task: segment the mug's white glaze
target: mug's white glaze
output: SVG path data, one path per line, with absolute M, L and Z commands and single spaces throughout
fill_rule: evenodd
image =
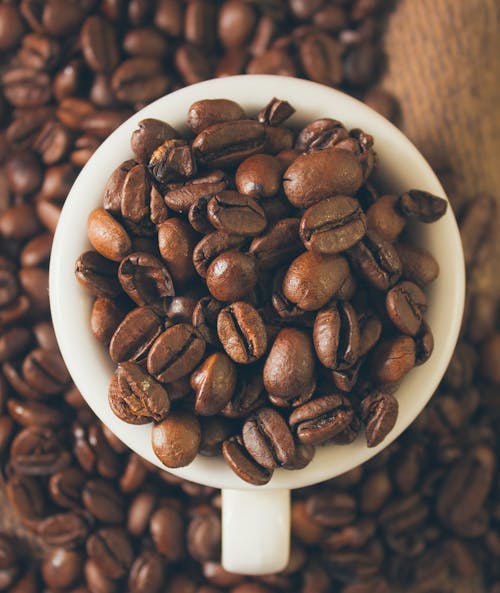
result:
M 162 468 L 151 447 L 151 425 L 132 426 L 118 419 L 108 407 L 107 392 L 113 368 L 106 349 L 96 341 L 91 332 L 89 322 L 92 299 L 77 282 L 74 275 L 75 262 L 80 253 L 89 248 L 86 232 L 86 220 L 91 210 L 101 204 L 104 186 L 112 171 L 123 161 L 133 157 L 129 138 L 140 120 L 151 116 L 166 121 L 181 131 L 185 128 L 188 107 L 193 101 L 210 98 L 228 98 L 239 102 L 250 116 L 254 115 L 274 96 L 288 100 L 298 112 L 289 120 L 292 125 L 299 126 L 321 117 L 330 117 L 340 120 L 349 128 L 359 127 L 374 136 L 379 175 L 388 191 L 399 193 L 412 188 L 418 188 L 445 197 L 444 191 L 429 165 L 415 147 L 396 127 L 362 103 L 343 93 L 306 80 L 273 76 L 237 76 L 207 81 L 181 89 L 154 102 L 133 116 L 104 141 L 77 178 L 63 208 L 53 244 L 50 267 L 50 299 L 54 327 L 62 354 L 75 383 L 94 412 L 125 444 L 152 463 Z M 433 254 L 440 266 L 440 276 L 427 290 L 429 306 L 426 316 L 434 334 L 435 348 L 429 361 L 409 373 L 396 393 L 400 406 L 398 420 L 393 430 L 378 447 L 367 449 L 363 434 L 349 446 L 329 445 L 317 448 L 315 458 L 306 468 L 296 471 L 276 470 L 269 484 L 258 489 L 289 489 L 302 487 L 337 476 L 364 462 L 391 443 L 416 417 L 433 394 L 447 367 L 457 339 L 463 310 L 465 286 L 463 256 L 457 224 L 450 208 L 438 223 L 419 226 L 414 239 Z M 218 488 L 239 489 L 255 488 L 239 479 L 221 459 L 198 456 L 188 467 L 168 471 L 186 479 Z

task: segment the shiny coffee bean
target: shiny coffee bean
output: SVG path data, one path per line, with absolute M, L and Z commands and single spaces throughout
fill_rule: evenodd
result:
M 243 480 L 251 484 L 258 485 L 264 485 L 272 478 L 272 472 L 258 464 L 249 454 L 245 448 L 241 437 L 235 436 L 227 440 L 223 443 L 222 450 L 223 455 L 230 468 Z
M 257 265 L 254 257 L 237 251 L 232 250 L 230 251 L 225 251 L 214 259 L 208 268 L 206 276 L 207 286 L 212 296 L 216 299 L 223 302 L 228 302 L 240 300 L 247 296 L 255 286 L 257 279 Z
M 152 446 L 155 453 L 161 462 L 168 467 L 182 467 L 188 465 L 196 456 L 199 450 L 200 445 L 201 433 L 199 422 L 194 414 L 186 411 L 174 410 L 169 416 L 160 423 L 154 426 L 152 432 Z
M 355 364 L 359 357 L 360 345 L 360 330 L 357 315 L 353 307 L 349 303 L 339 302 L 337 304 L 318 312 L 314 323 L 313 334 L 313 339 L 316 353 L 321 363 L 329 369 L 343 369 L 348 368 Z
M 155 149 L 166 141 L 178 137 L 177 131 L 165 122 L 152 118 L 148 118 L 138 122 L 138 128 L 132 133 L 131 140 L 131 146 L 134 153 L 139 160 L 143 162 L 149 161 L 150 158 Z
M 189 108 L 187 119 L 187 123 L 190 129 L 196 134 L 198 134 L 210 126 L 227 122 L 245 119 L 246 116 L 244 111 L 238 103 L 225 99 L 205 99 L 193 103 Z
M 167 140 L 153 151 L 148 164 L 148 169 L 159 184 L 163 184 L 177 181 L 193 177 L 196 173 L 196 164 L 191 149 L 186 140 L 177 138 Z
M 162 323 L 160 318 L 150 306 L 137 307 L 125 316 L 112 335 L 109 346 L 110 357 L 115 362 L 133 361 L 140 360 L 144 357 L 155 339 L 160 335 L 162 328 Z
M 366 231 L 366 218 L 357 200 L 344 196 L 337 196 L 333 198 L 328 198 L 308 208 L 302 217 L 300 224 L 300 236 L 306 248 L 321 254 L 332 254 L 344 251 L 356 244 L 364 235 Z
M 131 544 L 125 531 L 117 527 L 103 527 L 92 534 L 86 541 L 86 549 L 88 557 L 93 560 L 102 571 L 104 575 L 113 580 L 121 578 L 126 574 L 133 562 L 133 552 Z
M 421 247 L 417 247 L 403 243 L 396 243 L 395 247 L 402 265 L 402 277 L 422 287 L 435 280 L 439 274 L 439 265 L 431 253 Z
M 90 320 L 91 330 L 95 338 L 104 344 L 109 345 L 111 339 L 116 330 L 125 317 L 125 310 L 114 300 L 104 297 L 100 297 L 95 300 L 92 309 Z
M 128 586 L 131 593 L 141 593 L 146 590 L 152 593 L 159 593 L 165 581 L 165 562 L 162 556 L 156 552 L 146 549 L 135 559 L 131 567 L 128 582 Z
M 397 418 L 398 410 L 398 401 L 394 396 L 387 393 L 379 392 L 374 392 L 363 399 L 361 403 L 361 411 L 363 419 L 366 425 L 366 438 L 368 447 L 374 447 L 381 443 L 394 426 Z
M 407 217 L 415 217 L 419 222 L 429 223 L 437 221 L 445 214 L 447 207 L 447 201 L 430 193 L 418 190 L 412 190 L 400 196 L 398 205 L 402 213 Z
M 193 263 L 193 252 L 197 242 L 197 235 L 187 222 L 181 219 L 171 218 L 162 223 L 158 228 L 158 243 L 161 256 L 166 263 L 175 285 L 179 285 L 186 284 L 195 277 L 196 273 Z
M 206 235 L 195 247 L 193 253 L 193 262 L 196 270 L 202 278 L 206 277 L 208 269 L 213 261 L 224 252 L 238 249 L 243 246 L 246 238 L 236 235 L 230 235 L 222 231 L 215 231 Z
M 207 343 L 213 346 L 219 343 L 219 340 L 217 330 L 217 320 L 219 313 L 223 307 L 223 304 L 211 297 L 207 296 L 200 299 L 193 310 L 192 319 L 192 325 Z
M 200 415 L 205 416 L 210 416 L 218 413 L 228 404 L 235 390 L 237 379 L 237 373 L 235 365 L 232 362 L 225 354 L 218 352 L 209 356 L 191 375 L 191 386 L 196 391 L 195 408 L 195 412 Z
M 154 512 L 150 519 L 150 531 L 156 550 L 164 557 L 171 562 L 175 562 L 181 560 L 184 555 L 185 544 L 184 540 L 185 536 L 185 528 L 183 519 L 180 513 L 176 508 L 166 505 Z
M 296 256 L 304 249 L 298 233 L 299 227 L 299 220 L 295 218 L 284 218 L 275 224 L 265 233 L 259 237 L 254 238 L 249 248 L 249 252 L 255 257 L 261 270 L 268 270 L 279 266 L 289 261 Z
M 180 183 L 169 184 L 165 196 L 165 202 L 168 207 L 177 212 L 182 213 L 188 212 L 193 205 L 203 199 L 207 201 L 215 195 L 225 189 L 228 183 L 228 179 L 225 173 L 220 170 L 215 170 L 203 176 Z
M 399 381 L 415 366 L 416 349 L 414 340 L 410 337 L 401 335 L 396 337 L 387 339 L 380 341 L 372 351 L 371 356 L 372 374 L 374 379 L 382 383 L 391 383 Z
M 236 187 L 239 193 L 254 198 L 270 198 L 277 194 L 281 185 L 281 179 L 284 168 L 281 161 L 276 157 L 266 154 L 258 154 L 247 158 L 239 165 L 235 175 L 235 181 Z
M 92 251 L 88 251 L 80 255 L 75 266 L 75 274 L 79 283 L 94 296 L 99 296 L 112 298 L 117 296 L 121 293 L 121 288 L 118 279 L 118 269 L 117 264 L 104 258 L 96 252 Z
M 250 364 L 263 356 L 267 348 L 267 337 L 265 325 L 259 313 L 250 305 L 244 302 L 235 302 L 221 310 L 217 319 L 217 331 L 222 346 L 231 359 L 240 364 Z
M 92 246 L 102 255 L 108 259 L 119 262 L 131 251 L 131 240 L 124 228 L 108 213 L 102 208 L 96 208 L 90 214 L 87 223 L 87 233 Z

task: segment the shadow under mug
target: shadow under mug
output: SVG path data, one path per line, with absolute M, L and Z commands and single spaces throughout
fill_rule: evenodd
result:
M 181 89 L 154 102 L 133 116 L 106 139 L 85 166 L 71 189 L 62 212 L 54 240 L 50 266 L 50 300 L 54 326 L 61 352 L 76 385 L 94 412 L 127 446 L 162 469 L 166 469 L 153 453 L 151 445 L 151 425 L 132 426 L 118 419 L 110 410 L 107 399 L 108 384 L 114 369 L 106 350 L 92 335 L 89 323 L 92 299 L 77 282 L 74 275 L 74 266 L 79 254 L 90 247 L 86 234 L 86 220 L 91 210 L 100 205 L 106 182 L 113 170 L 123 161 L 133 157 L 129 138 L 140 120 L 150 117 L 165 120 L 181 132 L 186 129 L 185 123 L 189 104 L 201 99 L 226 98 L 239 102 L 252 117 L 274 96 L 288 100 L 298 112 L 287 123 L 297 128 L 318 118 L 329 117 L 340 120 L 349 128 L 359 127 L 374 136 L 378 174 L 386 192 L 399 193 L 416 187 L 444 197 L 444 191 L 429 165 L 414 146 L 396 127 L 362 103 L 339 91 L 305 80 L 275 76 L 247 75 L 210 80 Z M 446 215 L 433 225 L 416 225 L 414 240 L 432 253 L 440 265 L 440 276 L 427 290 L 429 305 L 426 317 L 433 331 L 435 343 L 434 353 L 426 364 L 411 371 L 397 391 L 400 409 L 395 428 L 378 447 L 368 449 L 362 433 L 350 446 L 328 445 L 317 448 L 315 458 L 306 468 L 294 471 L 276 470 L 268 485 L 257 487 L 244 483 L 220 459 L 199 456 L 187 467 L 168 471 L 187 480 L 222 489 L 222 563 L 226 570 L 246 574 L 266 574 L 282 570 L 288 562 L 290 535 L 290 489 L 302 487 L 335 477 L 361 464 L 387 446 L 415 419 L 434 392 L 448 365 L 458 336 L 464 303 L 464 264 L 459 232 L 452 212 L 449 207 Z

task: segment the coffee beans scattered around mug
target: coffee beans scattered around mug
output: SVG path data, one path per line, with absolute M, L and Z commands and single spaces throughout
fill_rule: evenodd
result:
M 117 366 L 109 388 L 109 403 L 116 416 L 132 425 L 153 422 L 152 448 L 165 467 L 187 466 L 197 454 L 222 455 L 239 478 L 254 484 L 267 484 L 276 468 L 300 469 L 312 460 L 315 446 L 327 443 L 350 444 L 364 427 L 368 447 L 378 446 L 391 431 L 398 416 L 397 386 L 412 368 L 427 361 L 433 349 L 432 331 L 423 318 L 428 305 L 424 289 L 440 272 L 432 254 L 407 242 L 406 231 L 413 221 L 433 223 L 446 213 L 446 200 L 413 188 L 399 196 L 385 194 L 372 182 L 376 161 L 373 137 L 359 129 L 349 130 L 332 118 L 317 119 L 297 131 L 285 123 L 296 111 L 288 102 L 273 98 L 254 118 L 235 102 L 223 99 L 198 101 L 188 108 L 187 124 L 192 133 L 183 137 L 167 123 L 152 119 L 142 120 L 130 139 L 134 156 L 113 171 L 104 191 L 103 206 L 92 211 L 86 225 L 93 250 L 83 253 L 76 263 L 76 278 L 96 297 L 91 316 L 91 329 Z M 217 439 L 210 438 L 217 427 Z

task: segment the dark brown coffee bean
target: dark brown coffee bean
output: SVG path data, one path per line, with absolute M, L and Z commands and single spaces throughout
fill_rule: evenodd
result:
M 249 252 L 252 253 L 257 260 L 261 270 L 268 270 L 279 266 L 289 261 L 300 253 L 303 248 L 298 232 L 299 226 L 299 220 L 295 218 L 284 218 L 275 224 L 263 235 L 254 239 L 249 248 Z
M 261 123 L 272 126 L 278 126 L 282 124 L 295 113 L 295 109 L 287 101 L 274 98 L 258 113 L 258 121 Z
M 332 148 L 338 143 L 348 137 L 348 133 L 342 123 L 336 120 L 329 118 L 323 118 L 314 121 L 305 126 L 300 132 L 295 143 L 295 149 L 300 152 L 312 152 L 328 148 Z
M 11 463 L 15 470 L 24 475 L 33 476 L 49 475 L 68 466 L 70 462 L 70 452 L 64 449 L 60 441 L 51 429 L 39 426 L 29 426 L 18 433 L 11 445 Z
M 352 421 L 354 413 L 352 407 L 343 395 L 337 394 L 332 394 L 312 400 L 300 406 L 293 411 L 289 419 L 290 426 L 295 430 L 298 438 L 303 443 L 309 445 L 316 445 L 325 442 L 339 434 L 347 428 Z
M 336 528 L 349 524 L 354 520 L 356 512 L 356 501 L 353 496 L 343 492 L 337 492 L 325 491 L 314 495 L 309 498 L 306 503 L 306 509 L 309 516 L 313 521 L 320 525 L 325 527 Z
M 430 357 L 434 348 L 434 340 L 432 332 L 427 323 L 423 320 L 420 330 L 415 336 L 416 354 L 415 364 L 420 365 L 426 362 Z
M 283 186 L 288 199 L 295 207 L 307 208 L 333 195 L 353 195 L 362 185 L 362 171 L 358 159 L 350 152 L 344 150 L 326 149 L 321 151 L 299 156 L 285 172 L 283 176 Z
M 327 303 L 337 292 L 349 273 L 349 266 L 347 262 L 342 256 L 332 255 L 321 256 L 309 251 L 300 255 L 291 262 L 283 281 L 283 295 L 291 302 L 295 304 L 301 309 L 307 311 L 313 311 L 319 309 Z
M 116 40 L 116 32 L 108 21 L 99 16 L 89 16 L 85 21 L 81 30 L 80 37 L 83 55 L 87 63 L 94 72 L 112 72 L 118 64 L 119 58 L 119 52 Z
M 41 129 L 33 145 L 34 149 L 38 152 L 43 163 L 49 165 L 59 162 L 67 153 L 71 147 L 72 137 L 69 130 L 60 123 L 53 121 L 48 121 Z
M 102 255 L 108 259 L 119 262 L 131 251 L 132 244 L 129 236 L 121 224 L 116 220 L 103 208 L 96 208 L 90 214 L 87 221 L 87 234 L 90 242 L 95 249 Z
M 396 243 L 395 246 L 402 265 L 402 276 L 420 286 L 424 286 L 436 279 L 439 274 L 439 264 L 429 252 L 422 248 L 402 243 Z
M 235 184 L 240 194 L 246 195 L 252 198 L 268 198 L 277 194 L 281 185 L 281 179 L 284 168 L 282 163 L 278 158 L 268 154 L 258 154 L 247 158 L 239 166 L 235 175 Z
M 193 177 L 196 173 L 196 166 L 191 149 L 186 140 L 173 138 L 165 141 L 153 151 L 149 160 L 148 169 L 159 184 L 169 183 Z
M 250 305 L 244 302 L 235 302 L 221 310 L 217 319 L 217 330 L 220 341 L 227 354 L 236 362 L 242 364 L 248 364 L 254 362 L 263 356 L 267 349 L 267 337 L 265 325 L 259 313 Z
M 74 131 L 81 131 L 83 119 L 94 112 L 94 106 L 87 100 L 74 97 L 68 97 L 61 101 L 56 111 L 57 119 L 63 123 L 68 128 Z
M 106 259 L 94 251 L 87 251 L 80 255 L 75 266 L 75 275 L 80 284 L 93 295 L 99 297 L 106 297 L 113 298 L 117 296 L 121 293 L 121 289 L 118 279 L 118 267 L 116 263 Z
M 0 232 L 3 237 L 13 240 L 26 240 L 36 235 L 40 229 L 40 225 L 36 217 L 33 207 L 27 204 L 20 204 L 11 207 L 4 211 L 0 216 Z
M 46 585 L 57 590 L 58 589 L 71 587 L 79 580 L 83 565 L 83 558 L 82 553 L 72 550 L 67 550 L 63 548 L 54 548 L 45 556 L 41 567 L 43 579 Z
M 127 314 L 115 331 L 111 339 L 109 348 L 111 359 L 115 362 L 121 362 L 129 360 L 140 360 L 146 353 L 153 342 L 161 332 L 162 324 L 160 319 L 150 306 L 136 308 Z
M 117 593 L 117 587 L 116 582 L 107 577 L 95 561 L 91 559 L 87 559 L 84 565 L 84 573 L 86 585 L 85 589 L 82 592 L 78 589 L 72 593 Z
M 373 348 L 379 339 L 382 331 L 382 324 L 379 318 L 370 311 L 365 311 L 358 315 L 358 319 L 360 335 L 359 356 L 362 357 Z
M 356 363 L 359 357 L 360 345 L 360 333 L 357 315 L 354 309 L 349 303 L 339 302 L 338 304 L 321 311 L 316 316 L 313 332 L 313 337 L 316 353 L 321 363 L 329 369 L 343 369 L 348 368 Z
M 17 423 L 24 427 L 33 426 L 38 426 L 50 428 L 55 428 L 61 426 L 65 421 L 63 413 L 57 409 L 40 402 L 32 401 L 17 400 L 10 398 L 7 403 L 7 408 L 10 415 Z
M 149 492 L 142 491 L 133 498 L 128 509 L 127 524 L 127 528 L 130 533 L 135 536 L 142 536 L 148 527 L 150 518 L 154 511 L 157 501 L 155 495 Z
M 265 139 L 264 127 L 259 123 L 253 120 L 240 120 L 211 125 L 197 135 L 192 145 L 195 156 L 201 164 L 216 167 L 224 167 L 239 163 L 249 156 L 261 151 L 264 145 Z
M 402 213 L 407 217 L 415 217 L 418 221 L 428 223 L 434 222 L 438 220 L 445 214 L 447 207 L 447 201 L 430 193 L 418 190 L 410 190 L 409 192 L 401 195 L 399 199 L 399 207 Z
M 50 477 L 49 484 L 49 491 L 51 499 L 58 505 L 64 508 L 76 509 L 81 507 L 81 500 L 82 490 L 86 480 L 84 472 L 74 466 L 55 473 Z
M 24 360 L 22 366 L 23 375 L 27 383 L 44 395 L 49 396 L 57 394 L 63 390 L 70 380 L 70 376 L 62 358 L 58 352 L 45 350 L 40 348 L 35 348 Z
M 294 455 L 295 449 L 293 438 L 285 421 L 276 411 L 270 408 L 262 408 L 246 420 L 242 430 L 242 437 L 245 448 L 260 466 L 272 470 L 291 461 Z
M 213 260 L 207 270 L 206 279 L 207 286 L 212 296 L 219 301 L 230 302 L 242 299 L 250 293 L 256 285 L 258 272 L 256 262 L 253 256 L 236 251 L 224 251 Z
M 131 544 L 126 533 L 123 529 L 115 527 L 100 528 L 87 539 L 86 546 L 87 555 L 91 558 L 107 577 L 113 580 L 121 578 L 126 574 L 133 562 L 133 552 Z
M 239 370 L 236 386 L 233 395 L 227 405 L 221 410 L 221 414 L 229 418 L 243 418 L 249 415 L 253 411 L 260 407 L 264 404 L 264 388 L 263 379 L 261 373 L 256 373 L 251 366 L 246 374 L 243 370 Z
M 235 428 L 231 420 L 226 419 L 219 416 L 208 416 L 200 418 L 201 430 L 200 453 L 202 455 L 211 457 L 221 455 L 222 451 L 222 443 L 235 432 Z
M 359 241 L 364 235 L 366 231 L 366 221 L 365 216 L 357 200 L 344 196 L 337 196 L 333 198 L 328 198 L 310 207 L 302 217 L 300 225 L 300 236 L 306 248 L 322 254 L 333 254 L 347 250 Z
M 51 93 L 50 86 L 50 80 L 47 73 L 27 68 L 14 68 L 3 73 L 2 78 L 4 94 L 9 103 L 18 108 L 34 108 L 43 105 L 49 101 Z
M 235 121 L 245 119 L 246 115 L 241 106 L 236 102 L 225 99 L 205 99 L 194 103 L 189 107 L 187 119 L 187 123 L 190 129 L 196 134 L 198 134 L 210 126 L 230 121 Z
M 4 331 L 0 336 L 0 362 L 3 362 L 11 360 L 23 353 L 27 350 L 32 341 L 32 334 L 28 329 L 21 327 L 14 327 Z
M 167 123 L 153 118 L 148 118 L 138 122 L 138 128 L 133 133 L 131 137 L 131 146 L 134 153 L 139 160 L 143 162 L 148 162 L 155 149 L 166 141 L 178 137 L 178 132 Z
M 111 81 L 113 91 L 117 99 L 130 104 L 134 104 L 142 102 L 149 102 L 165 94 L 170 86 L 170 81 L 163 68 L 161 61 L 153 58 L 141 57 L 134 57 L 123 62 L 114 70 Z
M 297 405 L 306 401 L 311 397 L 316 385 L 315 380 L 314 357 L 312 340 L 305 332 L 291 328 L 285 328 L 279 332 L 271 348 L 263 370 L 264 384 L 268 393 L 274 397 L 284 401 L 287 405 Z
M 221 521 L 216 511 L 207 505 L 200 505 L 194 508 L 194 515 L 188 525 L 186 534 L 188 551 L 191 556 L 199 562 L 211 561 L 216 561 L 220 557 L 221 535 Z
M 196 391 L 195 410 L 196 413 L 203 416 L 210 416 L 218 413 L 228 404 L 235 390 L 237 379 L 236 367 L 226 355 L 220 352 L 216 352 L 208 357 L 201 366 L 196 369 L 191 376 L 191 387 Z
M 382 383 L 390 383 L 400 381 L 415 365 L 416 348 L 414 341 L 410 336 L 399 336 L 383 340 L 379 342 L 372 352 L 371 357 L 371 365 L 373 378 Z
M 116 330 L 125 317 L 126 311 L 115 301 L 111 299 L 103 297 L 99 297 L 94 302 L 92 309 L 90 320 L 90 325 L 93 335 L 101 342 L 107 346 Z
M 224 172 L 216 170 L 207 175 L 186 182 L 181 184 L 169 184 L 165 197 L 165 202 L 169 208 L 177 212 L 182 213 L 188 212 L 193 205 L 203 199 L 207 201 L 216 194 L 224 190 L 229 181 Z
M 389 290 L 386 296 L 386 307 L 388 315 L 395 326 L 403 333 L 413 336 L 417 334 L 422 324 L 423 314 L 427 308 L 427 300 L 424 293 L 417 285 L 410 282 L 405 281 L 399 283 Z
M 88 525 L 80 515 L 70 512 L 58 513 L 50 516 L 38 523 L 37 532 L 46 545 L 56 547 L 70 548 L 75 548 L 81 545 L 85 540 L 89 533 Z
M 134 160 L 128 160 L 120 164 L 120 166 L 115 169 L 109 178 L 104 189 L 103 202 L 104 209 L 116 215 L 121 213 L 121 206 L 123 186 L 127 175 L 137 164 Z
M 143 57 L 148 57 L 161 59 L 168 53 L 168 43 L 164 36 L 160 34 L 157 30 L 151 27 L 144 27 L 130 30 L 125 36 L 123 40 L 123 48 L 129 55 Z
M 208 344 L 215 345 L 219 343 L 217 331 L 217 318 L 220 311 L 223 307 L 223 304 L 210 297 L 204 297 L 198 301 L 193 311 L 192 320 L 193 326 Z
M 187 43 L 178 47 L 174 56 L 174 61 L 176 68 L 180 75 L 183 82 L 188 85 L 197 83 L 212 77 L 213 67 L 213 60 L 204 52 L 202 48 L 193 44 Z
M 303 69 L 308 78 L 316 82 L 330 86 L 335 86 L 339 85 L 343 78 L 343 74 L 341 57 L 344 49 L 341 43 L 328 34 L 320 32 L 316 32 L 313 34 L 307 35 L 302 38 L 299 43 L 299 54 Z
M 164 311 L 166 298 L 174 295 L 174 288 L 172 279 L 166 266 L 157 258 L 145 252 L 136 252 L 130 254 L 121 261 L 118 272 L 118 279 L 123 289 L 134 302 L 140 306 L 149 305 L 156 311 L 160 312 Z
M 222 4 L 218 16 L 218 27 L 217 25 L 218 36 L 223 46 L 228 49 L 237 48 L 244 46 L 249 42 L 255 26 L 257 18 L 256 10 L 253 6 L 239 0 L 228 0 Z
M 128 586 L 131 593 L 142 593 L 146 590 L 151 593 L 159 593 L 164 583 L 165 563 L 161 555 L 153 551 L 146 549 L 135 559 L 130 570 L 128 582 Z
M 26 476 L 19 474 L 13 474 L 6 483 L 5 491 L 8 499 L 14 511 L 21 520 L 31 526 L 33 521 L 35 523 L 45 518 L 47 513 L 47 504 L 42 486 L 36 478 Z
M 189 296 L 181 296 L 177 297 L 173 297 L 170 302 L 166 311 L 167 319 L 167 323 L 170 325 L 174 325 L 178 323 L 191 323 L 193 312 L 197 303 L 196 298 Z
M 44 317 L 48 314 L 50 307 L 48 292 L 48 270 L 40 268 L 22 268 L 19 272 L 19 278 L 21 285 L 29 299 L 31 307 L 31 314 L 36 318 Z
M 0 537 L 0 586 L 4 590 L 10 590 L 11 585 L 13 585 L 18 578 L 21 568 L 13 542 L 6 535 L 2 534 Z
M 293 60 L 284 49 L 278 48 L 271 48 L 261 52 L 256 52 L 254 56 L 247 65 L 246 70 L 246 74 L 269 74 L 285 76 L 297 76 L 297 69 Z
M 170 407 L 170 402 L 167 391 L 157 382 L 140 366 L 132 362 L 125 362 L 120 364 L 115 372 L 116 380 L 111 383 L 109 391 L 109 400 L 113 409 L 125 407 L 131 414 L 160 422 L 168 414 Z
M 94 479 L 86 482 L 82 491 L 82 499 L 85 507 L 93 517 L 104 523 L 117 524 L 123 522 L 124 518 L 124 503 L 121 495 L 108 480 Z
M 193 461 L 199 450 L 201 436 L 201 432 L 199 422 L 196 416 L 192 413 L 180 410 L 173 410 L 169 416 L 160 423 L 154 426 L 152 432 L 152 444 L 154 452 L 160 460 L 165 466 L 173 468 L 186 466 Z
M 241 437 L 235 436 L 227 440 L 223 443 L 222 450 L 224 458 L 234 473 L 243 480 L 254 485 L 265 485 L 271 478 L 273 472 L 261 466 L 250 457 L 243 444 Z
M 190 42 L 210 51 L 215 43 L 215 24 L 216 10 L 213 3 L 200 0 L 195 0 L 186 7 L 184 26 L 184 37 Z
M 191 280 L 197 275 L 193 264 L 193 252 L 197 242 L 197 238 L 196 234 L 186 221 L 175 218 L 170 218 L 162 223 L 158 228 L 158 243 L 161 256 L 166 263 L 171 274 L 175 284 L 185 284 Z
M 156 550 L 170 561 L 175 562 L 183 558 L 185 546 L 184 540 L 185 536 L 185 528 L 183 519 L 180 513 L 176 508 L 168 506 L 161 507 L 151 516 L 150 523 L 150 531 Z
M 402 272 L 402 265 L 396 250 L 394 246 L 377 235 L 374 231 L 369 229 L 363 239 L 359 242 L 347 252 L 350 262 L 357 271 L 371 284 L 377 289 L 386 291 L 397 282 Z
M 374 447 L 381 443 L 390 432 L 395 425 L 398 413 L 398 402 L 393 395 L 381 392 L 374 392 L 363 399 L 361 403 L 361 413 L 366 426 L 366 438 L 368 447 Z
M 223 191 L 214 196 L 208 203 L 207 208 L 207 214 L 209 222 L 217 229 L 233 235 L 246 236 L 254 236 L 262 232 L 265 228 L 267 223 L 264 211 L 254 199 L 234 191 Z
M 16 5 L 6 4 L 1 6 L 0 11 L 0 50 L 5 51 L 14 48 L 20 40 L 24 30 L 24 25 Z
M 190 373 L 203 357 L 205 350 L 205 342 L 192 326 L 187 324 L 178 324 L 169 328 L 158 337 L 149 350 L 147 362 L 148 372 L 161 382 L 169 382 L 174 381 Z
M 216 231 L 207 235 L 195 247 L 193 253 L 193 262 L 196 270 L 201 277 L 205 278 L 208 270 L 213 261 L 220 255 L 225 252 L 240 248 L 245 243 L 245 238 L 237 235 L 230 235 L 222 231 Z
M 23 267 L 32 267 L 46 264 L 49 259 L 52 246 L 52 235 L 48 233 L 43 233 L 36 236 L 25 244 L 20 255 L 20 262 Z

